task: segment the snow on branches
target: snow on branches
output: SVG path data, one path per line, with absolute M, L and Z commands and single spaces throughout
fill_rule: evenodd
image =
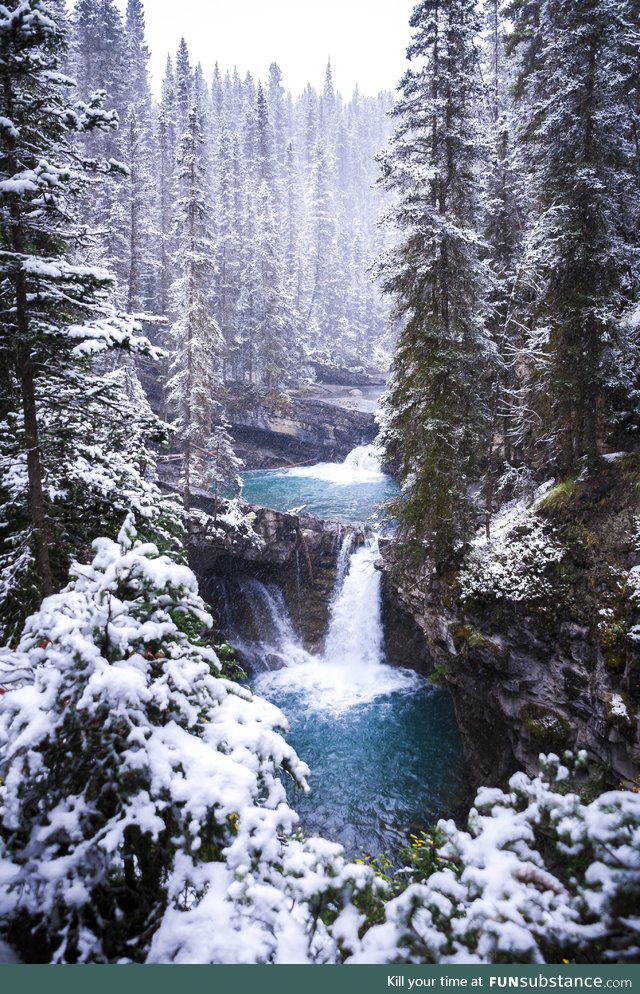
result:
M 0 918 L 23 959 L 44 956 L 54 962 L 105 962 L 125 959 L 184 962 L 263 962 L 336 958 L 338 946 L 317 916 L 341 901 L 334 918 L 350 906 L 349 892 L 370 884 L 370 870 L 346 865 L 341 847 L 318 839 L 306 842 L 291 837 L 298 818 L 288 805 L 278 771 L 287 771 L 304 789 L 307 769 L 280 734 L 287 724 L 279 709 L 218 675 L 219 661 L 196 634 L 210 623 L 192 572 L 138 540 L 131 515 L 116 541 L 96 539 L 91 563 L 73 565 L 68 588 L 44 601 L 40 610 L 29 618 L 12 662 L 32 678 L 3 696 L 0 706 L 3 859 L 0 863 Z

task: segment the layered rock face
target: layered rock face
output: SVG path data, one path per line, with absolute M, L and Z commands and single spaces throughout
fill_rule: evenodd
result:
M 640 786 L 640 562 L 640 457 L 628 456 L 552 488 L 504 522 L 491 542 L 470 552 L 463 569 L 443 576 L 426 567 L 396 566 L 393 547 L 385 548 L 384 610 L 391 645 L 407 635 L 406 619 L 420 627 L 424 670 L 432 669 L 451 691 L 465 743 L 471 778 L 477 783 L 500 784 L 516 769 L 537 772 L 539 753 L 585 748 L 604 784 Z
M 372 411 L 358 409 L 358 405 L 338 404 L 330 400 L 304 394 L 299 396 L 261 395 L 230 391 L 226 405 L 226 413 L 231 425 L 238 455 L 242 458 L 246 469 L 268 468 L 325 461 L 342 461 L 354 447 L 373 442 L 378 431 Z
M 196 494 L 193 499 L 194 509 L 188 521 L 188 552 L 190 565 L 200 580 L 205 597 L 215 590 L 219 581 L 234 584 L 249 576 L 266 583 L 275 583 L 282 591 L 291 616 L 298 622 L 305 646 L 311 651 L 319 650 L 328 624 L 331 596 L 335 585 L 338 553 L 346 535 L 351 535 L 355 547 L 364 541 L 367 526 L 275 511 L 238 502 L 216 501 L 204 494 Z M 215 605 L 221 597 L 209 596 L 209 600 Z

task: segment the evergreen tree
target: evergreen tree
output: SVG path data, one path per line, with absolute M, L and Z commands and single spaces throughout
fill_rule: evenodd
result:
M 274 140 L 267 102 L 262 86 L 259 84 L 257 89 L 255 122 L 256 126 L 255 146 L 257 177 L 259 183 L 266 182 L 273 194 L 275 182 L 275 168 L 273 142 Z
M 138 117 L 148 125 L 151 108 L 151 97 L 148 73 L 148 64 L 150 56 L 146 41 L 145 15 L 142 0 L 127 0 L 125 28 L 127 52 L 128 103 L 135 106 Z
M 214 306 L 214 315 L 225 338 L 225 377 L 240 378 L 237 367 L 238 325 L 238 300 L 240 292 L 242 251 L 241 232 L 244 179 L 243 180 L 239 146 L 237 135 L 231 136 L 224 121 L 220 134 L 216 159 L 212 167 L 218 183 L 216 194 L 216 262 Z
M 272 198 L 268 184 L 264 180 L 258 191 L 256 209 L 256 230 L 255 237 L 256 273 L 259 282 L 256 291 L 257 304 L 256 339 L 256 348 L 260 379 L 268 389 L 283 386 L 290 378 L 292 371 L 300 373 L 299 364 L 294 338 L 295 329 L 291 304 L 287 294 L 285 269 L 280 244 L 279 231 Z
M 637 193 L 635 125 L 628 98 L 640 54 L 640 26 L 630 3 L 594 0 L 572 6 L 549 0 L 533 6 L 514 3 L 510 11 L 514 27 L 511 48 L 520 55 L 522 141 L 526 143 L 526 160 L 531 171 L 535 216 L 532 263 L 539 277 L 538 293 L 530 311 L 530 327 L 523 359 L 529 366 L 528 408 L 536 415 L 536 443 L 566 471 L 581 455 L 596 456 L 613 421 L 629 410 L 630 390 L 621 389 L 618 362 L 627 349 L 621 317 L 636 298 L 638 285 L 638 249 L 635 225 Z M 624 39 L 627 55 L 618 65 L 620 39 Z M 636 61 L 627 58 L 633 49 Z
M 122 148 L 125 160 L 130 172 L 129 182 L 124 193 L 128 239 L 127 259 L 128 263 L 126 307 L 130 311 L 154 311 L 156 303 L 157 266 L 155 257 L 158 250 L 158 207 L 156 185 L 154 181 L 155 155 L 151 96 L 148 72 L 149 51 L 146 45 L 144 11 L 141 0 L 128 0 L 125 26 L 127 50 L 127 75 L 130 82 L 126 105 L 121 114 Z
M 114 0 L 79 0 L 72 13 L 71 68 L 85 99 L 94 92 L 103 91 L 114 110 L 114 127 L 109 130 L 92 131 L 81 136 L 81 147 L 85 156 L 121 163 L 120 175 L 113 183 L 99 185 L 86 195 L 82 209 L 96 235 L 91 261 L 108 266 L 116 276 L 116 298 L 121 306 L 126 306 L 128 291 L 130 238 L 128 200 L 128 170 L 124 161 L 126 157 L 122 132 L 117 127 L 125 121 L 129 103 L 127 83 L 129 68 L 127 39 L 122 18 Z
M 219 408 L 221 359 L 224 353 L 224 338 L 210 311 L 209 300 L 213 275 L 212 266 L 213 244 L 210 210 L 207 194 L 204 142 L 199 114 L 194 106 L 189 115 L 187 129 L 182 139 L 178 161 L 177 183 L 179 194 L 176 219 L 177 254 L 174 265 L 177 276 L 172 286 L 172 307 L 175 318 L 171 330 L 173 351 L 170 368 L 169 400 L 177 414 L 177 436 L 182 452 L 182 490 L 185 509 L 189 510 L 192 487 L 209 485 L 215 478 L 215 467 L 229 464 L 231 456 L 222 458 L 219 450 L 224 441 L 220 433 L 216 452 L 212 449 L 211 436 L 214 419 Z
M 89 357 L 111 347 L 147 350 L 149 344 L 137 339 L 132 321 L 117 313 L 110 301 L 114 279 L 103 271 L 68 261 L 71 248 L 82 242 L 85 228 L 74 216 L 74 210 L 94 171 L 109 171 L 110 165 L 92 159 L 84 164 L 72 144 L 74 135 L 113 125 L 113 114 L 102 111 L 99 99 L 72 105 L 68 95 L 73 84 L 58 71 L 65 42 L 44 0 L 26 0 L 0 9 L 0 73 L 1 79 L 0 116 L 4 133 L 0 165 L 0 341 L 9 390 L 4 399 L 4 430 L 15 431 L 13 458 L 19 461 L 25 472 L 24 538 L 20 555 L 34 579 L 32 584 L 41 595 L 51 593 L 61 571 L 67 571 L 68 544 L 54 545 L 56 489 L 47 485 L 54 458 L 42 439 L 45 421 L 64 405 L 81 404 L 90 390 Z
M 287 146 L 287 115 L 285 99 L 285 92 L 282 82 L 283 76 L 280 67 L 275 63 L 271 63 L 269 70 L 269 79 L 267 93 L 270 119 L 272 124 L 275 154 L 281 169 L 284 166 Z
M 483 70 L 486 81 L 484 118 L 488 136 L 488 152 L 485 212 L 483 227 L 489 250 L 493 282 L 488 317 L 488 327 L 500 356 L 500 362 L 493 372 L 489 387 L 488 404 L 491 424 L 488 460 L 484 481 L 485 520 L 487 529 L 495 500 L 496 484 L 512 461 L 519 457 L 514 426 L 516 422 L 520 387 L 514 355 L 522 344 L 522 317 L 529 293 L 525 281 L 523 231 L 528 201 L 522 171 L 518 169 L 516 154 L 514 109 L 511 95 L 514 85 L 512 66 L 507 63 L 505 48 L 505 28 L 498 0 L 488 0 L 485 11 L 485 44 L 483 48 Z
M 393 378 L 388 397 L 384 433 L 388 456 L 398 461 L 405 490 L 397 513 L 406 535 L 425 541 L 436 563 L 448 558 L 468 533 L 471 511 L 468 490 L 471 470 L 487 443 L 486 376 L 495 359 L 486 326 L 486 303 L 490 290 L 490 276 L 479 245 L 480 205 L 478 195 L 479 167 L 485 155 L 478 131 L 478 95 L 480 84 L 475 40 L 480 26 L 472 0 L 452 0 L 444 6 L 435 0 L 418 3 L 410 20 L 415 34 L 408 55 L 425 61 L 419 68 L 407 70 L 402 82 L 402 96 L 394 112 L 400 123 L 383 165 L 385 186 L 399 197 L 391 216 L 403 239 L 384 261 L 384 286 L 396 299 L 396 317 L 405 320 L 393 366 Z
M 157 177 L 157 190 L 159 213 L 159 287 L 158 296 L 159 312 L 163 315 L 168 315 L 170 305 L 169 300 L 172 277 L 172 260 L 174 255 L 173 234 L 173 198 L 174 192 L 177 124 L 176 115 L 175 80 L 171 58 L 168 56 L 163 81 L 162 96 L 159 110 L 156 137 Z
M 175 86 L 176 118 L 180 125 L 184 126 L 193 105 L 193 75 L 190 63 L 188 48 L 184 38 L 181 38 L 175 61 Z

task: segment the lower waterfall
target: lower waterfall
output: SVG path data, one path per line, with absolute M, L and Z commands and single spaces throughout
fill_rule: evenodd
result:
M 293 621 L 279 587 L 252 579 L 233 580 L 233 596 L 227 597 L 229 638 L 249 670 L 249 682 L 257 692 L 281 708 L 289 725 L 288 740 L 311 768 L 310 795 L 291 797 L 305 834 L 316 832 L 343 844 L 350 856 L 394 850 L 408 843 L 408 834 L 430 826 L 438 817 L 452 814 L 460 784 L 462 745 L 449 695 L 410 669 L 386 664 L 381 610 L 381 574 L 375 567 L 379 552 L 376 536 L 354 549 L 354 532 L 349 529 L 336 556 L 336 577 L 329 603 L 329 619 L 322 650 L 311 654 L 304 647 L 295 623 L 305 610 L 304 592 L 300 583 Z M 245 496 L 256 503 L 284 510 L 298 504 L 315 515 L 359 521 L 376 514 L 383 502 L 397 494 L 397 483 L 383 473 L 374 446 L 359 446 L 341 463 L 246 473 Z
M 268 587 L 254 580 L 247 581 L 243 591 L 251 606 L 252 615 L 263 612 L 262 640 L 252 644 L 250 654 L 246 643 L 237 644 L 240 651 L 252 663 L 254 687 L 267 698 L 279 691 L 295 691 L 303 695 L 309 709 L 341 711 L 383 695 L 417 686 L 421 679 L 412 671 L 383 665 L 383 636 L 380 601 L 380 573 L 374 567 L 378 554 L 377 540 L 373 536 L 367 543 L 349 554 L 342 578 L 339 555 L 337 576 L 324 651 L 316 656 L 306 652 L 297 636 L 281 595 L 276 587 Z
M 250 682 L 256 691 L 281 708 L 289 724 L 288 739 L 311 768 L 310 795 L 293 795 L 292 802 L 301 817 L 301 828 L 308 834 L 316 832 L 343 844 L 350 856 L 393 850 L 407 843 L 408 833 L 421 831 L 441 815 L 451 813 L 461 755 L 461 744 L 448 695 L 411 670 L 385 664 L 380 599 L 380 572 L 374 568 L 378 553 L 376 537 L 353 551 L 348 536 L 337 554 L 337 573 L 323 652 L 313 655 L 304 649 L 279 588 L 253 579 L 242 580 L 237 596 L 230 598 L 232 639 L 250 670 Z

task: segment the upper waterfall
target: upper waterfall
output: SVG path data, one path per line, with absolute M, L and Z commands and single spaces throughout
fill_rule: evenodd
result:
M 285 471 L 290 477 L 309 478 L 323 481 L 340 486 L 347 486 L 357 484 L 382 482 L 387 478 L 382 469 L 378 452 L 375 445 L 371 444 L 356 447 L 350 452 L 342 463 L 319 463 L 309 467 L 298 467 Z

